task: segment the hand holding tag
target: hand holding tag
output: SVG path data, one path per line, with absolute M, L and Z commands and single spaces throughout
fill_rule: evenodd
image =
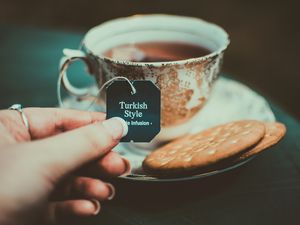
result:
M 159 133 L 160 129 L 160 91 L 156 85 L 153 82 L 144 80 L 138 80 L 134 81 L 130 81 L 136 90 L 136 94 L 131 92 L 131 87 L 127 81 L 115 81 L 110 84 L 107 88 L 106 104 L 107 112 L 107 118 L 117 117 L 121 117 L 127 122 L 129 130 L 127 135 L 120 140 L 123 142 L 149 142 Z

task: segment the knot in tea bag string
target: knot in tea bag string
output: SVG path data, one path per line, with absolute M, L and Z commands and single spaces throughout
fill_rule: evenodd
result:
M 86 94 L 85 96 L 90 96 L 95 98 L 93 100 L 87 109 L 88 110 L 95 104 L 100 94 L 107 85 L 108 85 L 115 80 L 119 80 L 122 79 L 126 81 L 130 85 L 131 89 L 131 93 L 132 95 L 136 93 L 136 89 L 129 79 L 123 76 L 117 76 L 110 79 L 104 83 L 102 85 L 97 91 L 97 94 L 95 95 Z M 68 59 L 61 68 L 62 68 L 59 74 L 59 76 L 57 84 L 57 94 L 58 102 L 60 107 L 64 108 L 64 103 L 62 99 L 61 93 L 61 89 L 62 79 L 66 76 L 66 72 L 68 65 L 70 62 Z M 74 96 L 78 97 L 77 95 Z

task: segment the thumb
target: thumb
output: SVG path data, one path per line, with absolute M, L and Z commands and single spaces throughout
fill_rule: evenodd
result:
M 51 137 L 44 139 L 27 143 L 22 146 L 28 150 L 22 151 L 35 160 L 32 163 L 38 164 L 38 168 L 43 168 L 47 175 L 55 179 L 57 179 L 64 175 L 81 166 L 85 163 L 98 158 L 102 156 L 112 149 L 116 145 L 118 144 L 120 139 L 127 134 L 128 128 L 127 124 L 123 119 L 116 117 L 89 125 Z

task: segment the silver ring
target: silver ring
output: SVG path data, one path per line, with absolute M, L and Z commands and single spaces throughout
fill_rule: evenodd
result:
M 20 112 L 23 122 L 26 128 L 29 130 L 29 125 L 28 120 L 22 108 L 22 105 L 20 104 L 14 104 L 7 109 L 11 110 L 15 110 L 19 112 Z

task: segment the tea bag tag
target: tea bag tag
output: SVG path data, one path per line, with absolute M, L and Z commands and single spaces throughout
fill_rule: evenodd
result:
M 122 81 L 118 80 L 113 82 L 107 87 L 106 94 L 106 104 L 107 118 L 120 117 L 126 121 L 128 125 L 128 134 L 120 140 L 123 142 L 149 142 L 160 132 L 160 90 L 154 83 L 148 80 L 138 80 L 130 81 L 132 85 L 136 89 L 135 93 L 132 92 L 132 88 L 127 81 Z

